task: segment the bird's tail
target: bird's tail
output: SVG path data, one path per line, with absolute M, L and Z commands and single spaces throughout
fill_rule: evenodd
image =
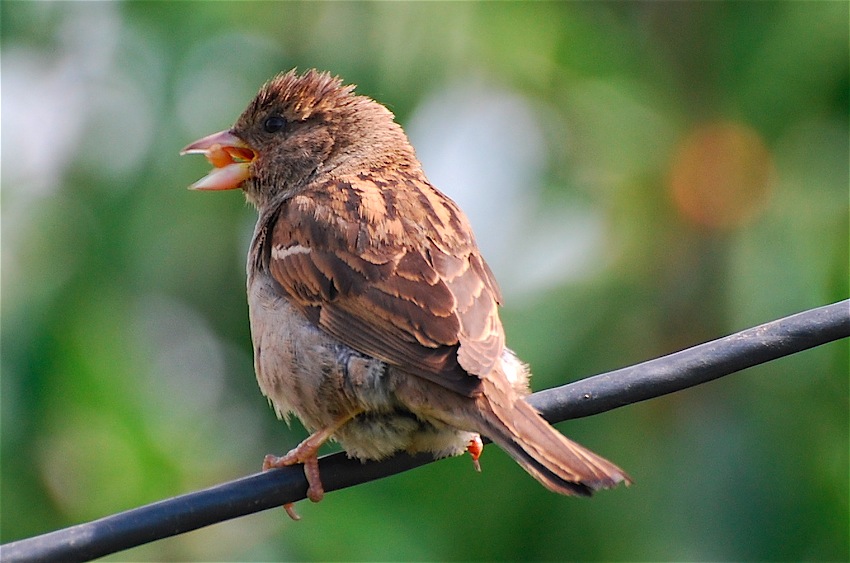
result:
M 498 383 L 485 378 L 483 392 L 478 399 L 485 427 L 480 431 L 504 450 L 531 475 L 547 488 L 560 494 L 590 496 L 595 490 L 614 487 L 621 482 L 631 483 L 631 479 L 622 469 L 578 444 L 568 439 L 543 419 L 537 411 L 510 389 L 500 388 Z

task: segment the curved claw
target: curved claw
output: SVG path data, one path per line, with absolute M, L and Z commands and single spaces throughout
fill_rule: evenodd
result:
M 324 495 L 324 489 L 321 480 L 318 462 L 318 450 L 333 434 L 337 429 L 357 414 L 353 413 L 341 419 L 337 424 L 314 433 L 283 456 L 266 455 L 263 462 L 263 471 L 299 464 L 304 464 L 304 471 L 308 484 L 307 497 L 313 502 L 320 502 Z M 283 506 L 290 518 L 294 520 L 301 520 L 294 508 L 294 503 L 288 503 Z

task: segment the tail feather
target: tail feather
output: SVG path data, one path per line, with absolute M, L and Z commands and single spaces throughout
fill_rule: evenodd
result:
M 479 400 L 486 428 L 481 432 L 507 452 L 531 475 L 550 490 L 567 495 L 589 496 L 598 489 L 614 487 L 621 482 L 631 483 L 631 479 L 622 469 L 580 445 L 568 439 L 545 421 L 534 408 L 509 390 L 497 389 L 497 383 L 484 379 L 484 392 Z

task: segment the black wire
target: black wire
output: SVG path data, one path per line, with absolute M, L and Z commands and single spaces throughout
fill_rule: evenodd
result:
M 667 356 L 530 395 L 528 401 L 551 422 L 592 415 L 694 386 L 752 366 L 850 336 L 850 299 L 778 320 Z M 306 498 L 307 484 L 301 466 L 295 466 L 252 475 L 203 490 L 183 495 L 79 525 L 0 546 L 0 559 L 5 563 L 29 561 L 86 561 L 153 541 Z M 381 462 L 362 463 L 339 453 L 320 458 L 320 468 L 325 491 L 333 491 L 395 474 L 434 461 L 430 455 L 397 455 Z
M 535 393 L 527 400 L 551 422 L 558 422 L 592 415 L 685 389 L 729 374 L 836 340 L 850 336 L 850 299 L 777 320 L 672 354 L 629 367 L 590 377 L 562 386 Z

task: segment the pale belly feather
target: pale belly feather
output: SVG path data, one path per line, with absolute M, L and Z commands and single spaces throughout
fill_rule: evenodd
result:
M 427 409 L 403 400 L 420 385 L 432 385 L 411 375 L 400 372 L 383 362 L 361 354 L 333 339 L 317 328 L 285 298 L 281 297 L 274 281 L 262 273 L 256 273 L 249 282 L 248 295 L 257 382 L 281 419 L 294 413 L 311 432 L 336 425 L 340 419 L 357 414 L 333 435 L 350 456 L 362 459 L 381 459 L 401 450 L 413 453 L 427 451 L 439 456 L 456 455 L 464 452 L 475 433 L 454 428 L 426 414 Z

